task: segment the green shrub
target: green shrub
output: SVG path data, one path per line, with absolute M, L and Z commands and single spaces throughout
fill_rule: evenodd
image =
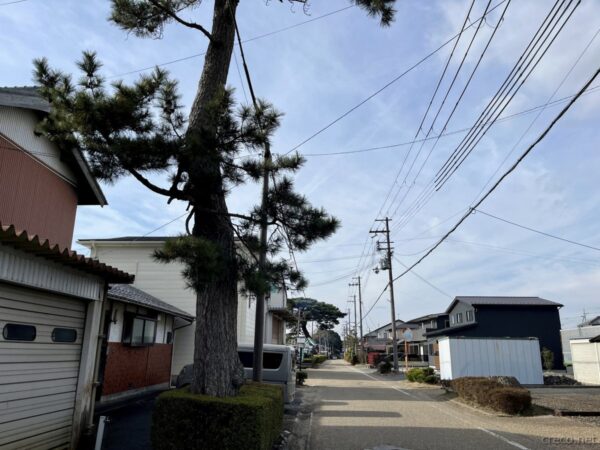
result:
M 411 382 L 416 382 L 434 384 L 437 382 L 437 378 L 434 373 L 434 369 L 427 367 L 423 368 L 412 368 L 407 371 L 406 376 L 407 380 Z
M 531 394 L 526 388 L 503 385 L 498 381 L 491 378 L 479 377 L 463 377 L 451 381 L 450 386 L 461 398 L 479 405 L 489 407 L 498 411 L 510 414 L 516 414 L 521 413 L 531 406 Z
M 379 373 L 384 374 L 390 373 L 392 369 L 392 364 L 388 361 L 383 361 L 378 364 L 378 369 Z
M 543 365 L 546 370 L 551 370 L 553 369 L 554 361 L 554 353 L 549 349 L 545 347 L 542 349 L 541 356 L 542 354 Z
M 355 365 L 359 363 L 359 359 L 357 355 L 355 353 L 353 356 L 352 354 L 351 360 L 352 361 L 350 361 L 352 365 Z
M 283 392 L 280 386 L 254 383 L 243 385 L 238 396 L 221 398 L 189 393 L 188 387 L 165 392 L 158 397 L 153 411 L 151 436 L 153 450 L 204 449 L 248 449 L 269 450 L 281 432 L 283 419 Z
M 308 373 L 306 371 L 300 370 L 296 372 L 296 384 L 301 386 L 302 385 L 303 385 L 305 381 L 308 377 Z

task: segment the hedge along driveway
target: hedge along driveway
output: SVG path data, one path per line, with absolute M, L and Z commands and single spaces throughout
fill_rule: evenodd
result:
M 283 394 L 281 386 L 251 383 L 243 386 L 238 396 L 222 398 L 191 394 L 188 387 L 163 393 L 157 400 L 154 411 L 152 429 L 152 442 L 154 450 L 166 450 L 221 449 L 270 450 L 281 431 L 283 419 Z

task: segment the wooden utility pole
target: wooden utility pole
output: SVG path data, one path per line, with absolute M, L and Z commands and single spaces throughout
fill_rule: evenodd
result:
M 393 371 L 398 372 L 398 359 L 397 338 L 396 319 L 395 306 L 392 263 L 392 249 L 391 245 L 389 223 L 390 219 L 387 217 L 384 219 L 378 219 L 377 222 L 385 222 L 385 229 L 381 230 L 371 230 L 370 234 L 385 234 L 386 238 L 384 243 L 385 245 L 386 256 L 385 261 L 386 262 L 385 267 L 381 267 L 382 270 L 388 270 L 388 286 L 390 290 L 391 317 L 392 335 Z M 378 250 L 381 250 L 380 243 L 378 241 Z

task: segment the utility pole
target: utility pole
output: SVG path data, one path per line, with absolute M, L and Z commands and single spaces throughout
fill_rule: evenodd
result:
M 360 341 L 362 346 L 363 337 L 363 333 L 362 310 L 362 303 L 361 282 L 361 278 L 362 277 L 358 276 L 357 277 L 353 277 L 353 281 L 355 278 L 357 281 L 349 284 L 349 286 L 357 286 L 358 288 L 358 293 L 359 317 L 359 321 Z
M 354 304 L 354 324 L 353 328 L 355 336 L 358 336 L 357 321 L 357 310 L 356 299 L 356 295 L 354 295 L 352 300 L 348 300 L 348 302 L 350 302 Z
M 390 238 L 390 233 L 389 224 L 390 220 L 387 216 L 385 219 L 378 219 L 377 222 L 385 222 L 385 229 L 381 230 L 371 230 L 370 233 L 375 235 L 385 233 L 385 246 L 384 250 L 386 251 L 385 266 L 379 268 L 388 271 L 388 286 L 390 290 L 392 337 L 393 368 L 396 373 L 398 370 L 398 361 L 397 338 L 395 304 L 393 280 L 392 261 L 392 250 Z M 377 250 L 383 250 L 380 246 L 381 242 L 377 241 Z

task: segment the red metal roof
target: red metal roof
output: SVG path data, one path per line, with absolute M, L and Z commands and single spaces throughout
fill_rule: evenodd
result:
M 18 230 L 12 225 L 4 225 L 0 222 L 0 243 L 8 245 L 28 253 L 33 254 L 69 267 L 83 271 L 100 277 L 111 283 L 123 283 L 128 284 L 133 282 L 134 276 L 114 267 L 107 265 L 96 260 L 79 254 L 67 248 L 62 248 L 57 244 L 51 244 L 48 239 L 44 240 L 36 235 L 29 235 L 27 231 L 22 231 Z

